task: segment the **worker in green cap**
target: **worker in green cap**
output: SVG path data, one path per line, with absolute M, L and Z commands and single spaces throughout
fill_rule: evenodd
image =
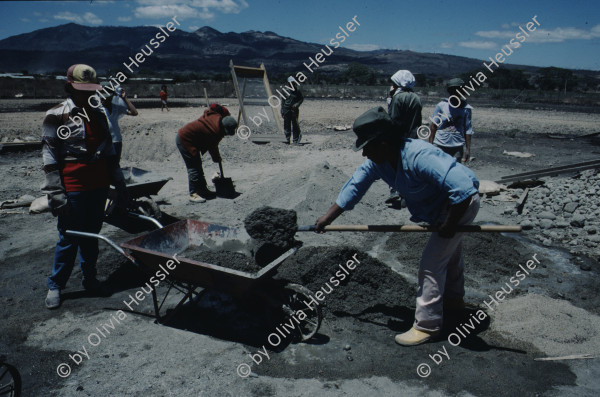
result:
M 325 226 L 330 224 L 345 211 L 351 210 L 362 198 L 375 180 L 381 179 L 397 190 L 406 201 L 413 222 L 425 222 L 438 227 L 438 232 L 432 233 L 420 260 L 414 327 L 404 333 L 395 336 L 395 340 L 399 345 L 410 346 L 426 342 L 440 333 L 443 321 L 443 306 L 464 307 L 464 286 L 462 244 L 462 233 L 456 231 L 458 226 L 469 224 L 474 220 L 479 208 L 479 182 L 472 171 L 436 147 L 418 139 L 402 138 L 395 130 L 395 126 L 388 114 L 381 106 L 368 111 L 355 120 L 353 128 L 357 138 L 354 151 L 361 150 L 367 159 L 357 169 L 341 190 L 336 201 L 328 211 L 316 221 L 316 232 L 323 232 Z
M 472 126 L 472 107 L 468 104 L 459 90 L 465 84 L 463 80 L 459 78 L 454 78 L 449 81 L 447 88 L 449 97 L 438 103 L 431 118 L 432 122 L 430 129 L 429 142 L 432 143 L 448 154 L 456 158 L 458 162 L 466 162 L 470 159 L 471 139 L 474 132 Z

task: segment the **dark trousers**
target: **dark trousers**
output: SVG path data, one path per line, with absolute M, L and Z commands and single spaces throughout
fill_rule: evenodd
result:
M 91 280 L 96 278 L 96 263 L 98 255 L 98 240 L 94 238 L 87 238 L 73 237 L 65 235 L 66 230 L 82 231 L 97 234 L 102 226 L 108 192 L 108 188 L 102 188 L 91 191 L 73 192 L 67 193 L 69 209 L 67 215 L 58 216 L 58 224 L 59 240 L 56 245 L 52 274 L 47 280 L 48 289 L 64 289 L 73 269 L 76 256 L 79 251 L 80 267 L 84 279 Z
M 192 156 L 182 144 L 177 134 L 176 139 L 176 145 L 182 156 L 187 169 L 190 195 L 194 193 L 200 194 L 202 190 L 206 189 L 207 185 L 204 175 L 200 153 L 197 153 L 196 156 Z
M 290 110 L 283 115 L 284 121 L 284 132 L 287 140 L 289 140 L 292 135 L 293 138 L 293 142 L 296 143 L 300 142 L 302 136 L 298 122 L 298 116 L 299 112 L 298 109 L 294 110 Z
M 113 146 L 115 150 L 119 167 L 120 167 L 120 162 L 122 151 L 122 142 L 113 142 Z

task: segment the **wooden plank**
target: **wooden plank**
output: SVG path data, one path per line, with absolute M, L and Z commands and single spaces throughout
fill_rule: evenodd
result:
M 585 359 L 591 359 L 595 357 L 590 354 L 581 354 L 577 355 L 572 355 L 556 357 L 535 358 L 534 360 L 537 361 L 553 361 L 564 360 Z
M 235 91 L 238 98 L 239 103 L 242 114 L 244 120 L 244 124 L 248 126 L 249 124 L 247 116 L 244 108 L 243 99 L 241 95 L 241 94 L 238 82 L 235 68 L 236 68 L 233 63 L 233 60 L 230 60 L 230 67 Z
M 209 108 L 209 103 L 206 87 L 204 87 L 204 94 L 206 102 L 206 107 Z
M 273 95 L 271 90 L 270 85 L 264 64 L 262 62 L 260 68 L 264 70 L 263 82 L 264 82 L 266 93 L 267 91 L 267 97 L 269 98 Z M 283 123 L 280 116 L 276 111 L 274 107 L 270 106 L 273 112 L 274 118 L 276 122 L 278 129 L 280 133 L 283 133 Z

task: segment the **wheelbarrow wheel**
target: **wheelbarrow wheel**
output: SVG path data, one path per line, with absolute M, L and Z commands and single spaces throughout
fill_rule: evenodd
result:
M 142 215 L 149 216 L 157 220 L 160 220 L 162 213 L 158 205 L 155 201 L 148 197 L 141 197 L 136 200 L 136 211 L 142 214 Z
M 310 301 L 314 295 L 313 292 L 304 286 L 292 283 L 288 283 L 284 288 L 285 298 L 283 305 L 283 309 L 288 316 L 294 316 L 299 322 L 295 329 L 298 331 L 298 338 L 302 341 L 306 341 L 310 339 L 318 332 L 322 319 L 322 312 L 320 306 L 316 306 L 311 310 L 304 302 Z M 301 321 L 297 313 L 300 309 L 307 316 Z
M 3 362 L 0 366 L 0 396 L 4 396 L 19 397 L 21 394 L 21 378 L 19 373 L 16 368 Z

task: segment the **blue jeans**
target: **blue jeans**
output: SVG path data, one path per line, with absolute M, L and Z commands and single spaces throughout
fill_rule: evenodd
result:
M 56 245 L 52 274 L 47 280 L 48 289 L 64 289 L 73 269 L 76 255 L 79 251 L 80 266 L 84 279 L 96 279 L 96 262 L 99 251 L 97 239 L 73 237 L 64 234 L 65 230 L 70 230 L 94 233 L 99 233 L 102 226 L 106 201 L 109 188 L 101 188 L 91 191 L 73 192 L 67 193 L 69 209 L 68 214 L 64 216 L 58 216 L 57 228 L 59 233 L 59 240 Z

